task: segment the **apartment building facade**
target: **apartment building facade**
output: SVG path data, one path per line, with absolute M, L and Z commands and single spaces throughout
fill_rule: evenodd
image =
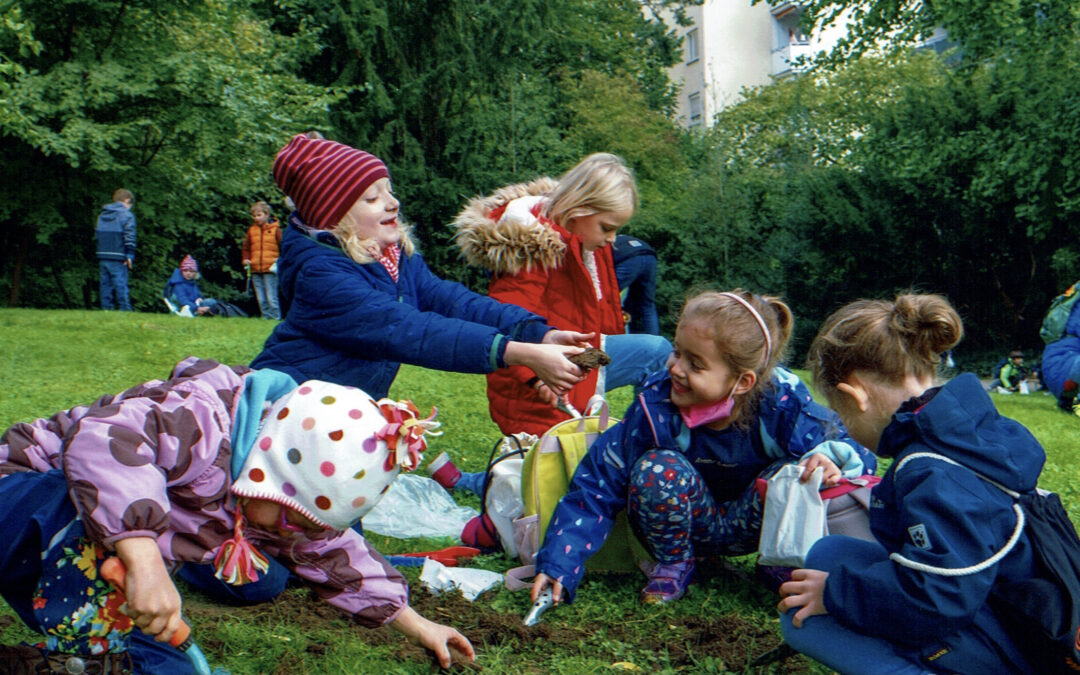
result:
M 831 48 L 844 33 L 844 26 L 827 28 L 818 35 L 804 35 L 800 28 L 802 4 L 791 1 L 771 7 L 765 0 L 753 5 L 750 0 L 705 0 L 704 4 L 686 8 L 692 25 L 675 28 L 683 38 L 683 60 L 669 70 L 671 79 L 681 85 L 679 100 L 679 117 L 686 127 L 708 126 L 717 112 L 741 100 L 743 88 L 764 85 L 795 74 L 797 59 Z

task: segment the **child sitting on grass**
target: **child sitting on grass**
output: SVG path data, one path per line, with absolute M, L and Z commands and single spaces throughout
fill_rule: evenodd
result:
M 1011 495 L 977 476 L 975 472 L 1018 494 L 1034 490 L 1046 457 L 1042 447 L 1022 424 L 1000 416 L 975 374 L 964 374 L 938 386 L 934 380 L 941 354 L 958 344 L 964 330 L 957 312 L 942 296 L 908 294 L 891 301 L 861 300 L 843 307 L 825 320 L 808 354 L 816 384 L 857 440 L 894 463 L 873 492 L 869 519 L 876 543 L 836 535 L 823 538 L 810 549 L 805 566 L 780 588 L 783 637 L 794 648 L 847 675 L 954 673 L 969 675 L 1042 673 L 1032 646 L 1002 625 L 1009 618 L 989 601 L 997 585 L 1034 576 L 1033 550 Z
M 824 485 L 875 470 L 875 458 L 851 439 L 832 412 L 814 402 L 806 388 L 794 374 L 777 366 L 792 331 L 792 313 L 782 300 L 738 290 L 722 293 L 706 292 L 687 301 L 676 329 L 674 351 L 667 361 L 667 370 L 652 375 L 622 421 L 601 435 L 587 452 L 553 515 L 536 560 L 533 600 L 550 584 L 557 603 L 564 589 L 572 599 L 585 571 L 585 561 L 602 545 L 618 513 L 624 506 L 657 562 L 649 567 L 642 600 L 647 603 L 667 603 L 681 598 L 693 578 L 697 556 L 750 554 L 758 549 L 763 513 L 762 500 L 754 485 L 757 478 L 771 476 L 785 463 L 800 462 L 805 468 L 804 481 L 818 465 L 824 468 Z
M 126 672 L 129 646 L 136 673 L 186 672 L 180 651 L 144 640 L 129 640 L 132 626 L 165 642 L 180 626 L 181 598 L 169 575 L 179 565 L 212 565 L 220 579 L 237 586 L 258 579 L 272 557 L 314 588 L 321 597 L 367 627 L 388 624 L 435 653 L 442 667 L 475 657 L 471 643 L 457 630 L 425 619 L 409 607 L 406 581 L 361 535 L 350 529 L 377 501 L 401 468 L 415 468 L 426 445 L 424 433 L 438 424 L 420 418 L 410 402 L 376 401 L 360 390 L 311 380 L 298 387 L 292 378 L 271 370 L 256 371 L 190 358 L 178 364 L 169 381 L 153 381 L 32 423 L 15 424 L 0 439 L 0 533 L 0 593 L 27 625 L 44 634 L 38 647 L 0 647 L 0 671 L 9 672 L 19 664 L 58 673 L 73 656 L 92 667 L 86 672 Z M 116 554 L 127 568 L 125 613 L 121 614 L 119 595 L 98 575 L 105 557 Z
M 166 285 L 163 295 L 181 315 L 191 317 L 217 313 L 216 309 L 217 301 L 211 298 L 204 298 L 197 282 L 199 275 L 198 265 L 195 259 L 190 255 L 186 255 L 182 260 L 179 267 L 175 269 Z

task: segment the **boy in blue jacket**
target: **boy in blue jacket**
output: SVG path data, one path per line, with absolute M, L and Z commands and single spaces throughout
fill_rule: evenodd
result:
M 131 209 L 135 199 L 128 189 L 120 188 L 114 192 L 112 202 L 104 207 L 97 221 L 95 232 L 100 276 L 100 294 L 102 309 L 111 310 L 132 311 L 129 297 L 128 282 L 128 274 L 132 267 L 136 244 L 136 221 Z
M 833 535 L 817 541 L 806 558 L 806 566 L 780 587 L 783 637 L 791 646 L 839 672 L 854 675 L 948 673 L 983 675 L 1034 674 L 1032 647 L 1014 638 L 989 600 L 997 584 L 1029 578 L 1036 572 L 1032 549 L 1014 498 L 976 473 L 1016 493 L 1034 491 L 1046 456 L 1041 446 L 1022 424 L 1000 416 L 975 374 L 964 374 L 939 387 L 933 382 L 940 355 L 955 346 L 963 335 L 960 317 L 944 298 L 934 295 L 901 295 L 892 302 L 861 300 L 840 309 L 825 321 L 808 354 L 817 387 L 828 399 L 857 440 L 894 463 L 873 492 L 869 519 L 876 543 Z

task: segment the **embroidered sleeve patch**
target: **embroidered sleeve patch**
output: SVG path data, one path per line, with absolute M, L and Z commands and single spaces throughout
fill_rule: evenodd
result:
M 913 544 L 921 549 L 928 550 L 932 547 L 929 538 L 925 525 L 921 523 L 917 524 L 908 528 L 909 535 Z

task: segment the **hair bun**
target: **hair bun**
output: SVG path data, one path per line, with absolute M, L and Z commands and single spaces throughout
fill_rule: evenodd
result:
M 938 355 L 956 346 L 962 337 L 963 331 L 962 323 L 956 311 L 943 296 L 933 294 L 905 294 L 896 297 L 890 319 L 891 326 L 900 336 L 911 354 L 935 363 Z

